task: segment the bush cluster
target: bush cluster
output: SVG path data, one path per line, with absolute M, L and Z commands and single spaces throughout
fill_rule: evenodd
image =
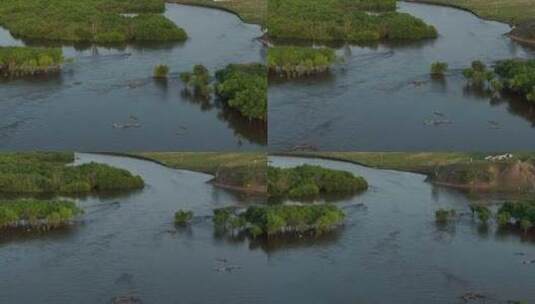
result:
M 349 172 L 337 170 L 328 169 L 317 166 L 307 165 L 304 165 L 292 168 L 282 168 L 268 167 L 268 193 L 274 197 L 288 197 L 296 199 L 305 198 L 314 198 L 321 194 L 351 194 L 368 189 L 368 184 L 364 178 L 356 176 Z

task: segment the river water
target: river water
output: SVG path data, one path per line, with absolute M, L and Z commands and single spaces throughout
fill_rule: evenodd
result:
M 63 46 L 64 55 L 75 60 L 65 65 L 62 75 L 40 79 L 0 82 L 0 150 L 89 150 L 93 151 L 190 150 L 258 150 L 267 143 L 266 126 L 262 123 L 252 123 L 232 111 L 223 111 L 220 105 L 192 100 L 182 95 L 183 85 L 178 78 L 178 72 L 191 70 L 194 64 L 203 64 L 212 71 L 222 68 L 231 63 L 261 62 L 264 57 L 264 48 L 255 38 L 262 35 L 260 27 L 243 23 L 235 15 L 218 10 L 172 4 L 167 4 L 165 16 L 186 30 L 190 38 L 182 43 L 158 43 L 130 45 L 121 47 Z M 158 64 L 168 64 L 172 73 L 171 79 L 164 83 L 152 80 L 153 67 Z M 4 29 L 0 29 L 0 46 L 25 45 L 23 41 L 14 38 Z M 133 122 L 140 123 L 140 128 L 119 129 L 111 127 L 115 123 L 124 124 Z M 43 45 L 34 41 L 31 45 Z
M 437 227 L 434 222 L 434 211 L 440 207 L 468 211 L 468 199 L 461 193 L 431 186 L 422 175 L 375 169 L 334 161 L 281 157 L 269 157 L 272 165 L 286 167 L 307 163 L 345 170 L 364 176 L 370 184 L 370 189 L 363 194 L 337 202 L 347 213 L 346 224 L 341 230 L 318 239 L 299 239 L 268 243 L 256 243 L 243 239 L 224 237 L 215 234 L 210 219 L 211 209 L 229 205 L 259 203 L 260 199 L 242 198 L 206 183 L 212 177 L 204 174 L 166 168 L 147 161 L 111 156 L 78 154 L 78 163 L 96 161 L 127 169 L 143 177 L 147 185 L 143 191 L 111 199 L 93 197 L 79 200 L 80 206 L 86 210 L 81 222 L 70 229 L 37 237 L 16 238 L 0 242 L 0 303 L 108 303 L 114 296 L 129 295 L 137 297 L 145 303 L 400 303 L 458 303 L 458 297 L 467 292 L 478 292 L 488 296 L 487 303 L 503 303 L 509 299 L 533 301 L 535 297 L 532 283 L 535 279 L 534 264 L 522 264 L 526 260 L 535 259 L 534 243 L 522 241 L 519 236 L 483 231 L 466 215 L 453 227 Z M 181 208 L 194 210 L 196 217 L 190 229 L 176 229 L 172 223 L 173 212 Z M 219 271 L 222 267 L 231 265 L 232 271 Z
M 329 76 L 310 78 L 298 81 L 273 81 L 269 91 L 269 143 L 272 150 L 289 149 L 299 146 L 310 146 L 327 151 L 340 150 L 380 151 L 407 150 L 477 150 L 534 149 L 535 145 L 534 137 L 535 109 L 524 101 L 508 97 L 496 101 L 466 89 L 462 69 L 468 67 L 473 60 L 481 60 L 490 65 L 499 59 L 520 58 L 535 58 L 535 50 L 524 47 L 503 35 L 511 30 L 508 25 L 480 19 L 468 12 L 447 7 L 402 2 L 398 2 L 399 11 L 409 13 L 435 26 L 440 35 L 437 39 L 401 44 L 381 44 L 369 46 L 344 46 L 337 49 L 338 55 L 344 59 L 344 63 L 337 64 Z M 436 61 L 448 62 L 450 69 L 445 81 L 433 81 L 429 75 L 430 64 Z M 424 124 L 426 120 L 447 120 L 452 123 L 434 126 Z

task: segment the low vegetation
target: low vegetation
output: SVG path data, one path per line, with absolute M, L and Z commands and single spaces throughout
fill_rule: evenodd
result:
M 64 59 L 61 48 L 45 48 L 23 47 L 0 47 L 0 74 L 5 77 L 17 77 L 31 75 L 51 73 L 60 71 Z
M 511 24 L 519 24 L 532 19 L 535 14 L 535 0 L 516 0 L 498 1 L 476 0 L 412 0 L 410 1 L 446 5 L 457 7 L 469 10 L 483 18 L 504 22 Z
M 490 91 L 497 98 L 502 92 L 507 91 L 522 96 L 528 101 L 535 102 L 535 60 L 527 60 L 511 59 L 501 61 L 497 63 L 493 71 L 487 68 L 485 64 L 480 61 L 476 61 L 472 62 L 471 67 L 464 70 L 463 74 L 467 79 L 470 86 L 482 90 Z
M 67 224 L 76 216 L 83 212 L 73 202 L 61 200 L 37 200 L 23 199 L 25 200 L 0 201 L 0 229 L 13 228 L 35 229 L 50 230 Z
M 207 68 L 202 65 L 195 65 L 192 72 L 184 72 L 180 74 L 180 79 L 185 83 L 186 87 L 185 91 L 189 94 L 189 93 L 193 93 L 194 96 L 202 98 L 209 99 L 212 92 L 212 89 L 210 85 L 210 74 Z
M 216 93 L 221 100 L 231 108 L 237 110 L 245 117 L 265 121 L 267 118 L 267 73 L 265 65 L 255 63 L 249 64 L 230 64 L 225 68 L 216 72 Z
M 525 201 L 515 202 L 511 202 L 503 204 L 498 211 L 497 215 L 498 221 L 502 226 L 510 225 L 515 225 L 519 227 L 526 233 L 532 228 L 535 223 L 535 200 L 527 200 Z
M 8 29 L 14 36 L 31 39 L 39 39 L 74 42 L 85 42 L 108 43 L 134 41 L 181 41 L 187 38 L 185 31 L 160 14 L 165 10 L 164 0 L 136 0 L 132 1 L 116 0 L 88 0 L 84 1 L 70 0 L 2 0 L 0 4 L 0 25 Z M 126 16 L 122 13 L 136 14 L 133 16 Z
M 309 165 L 303 165 L 293 168 L 284 168 L 268 167 L 268 192 L 271 197 L 288 197 L 294 199 L 314 198 L 320 195 L 336 195 L 353 194 L 368 189 L 368 184 L 364 178 L 356 176 L 349 172 L 330 169 Z
M 432 26 L 425 24 L 422 20 L 405 13 L 399 13 L 395 11 L 395 1 L 391 0 L 358 1 L 338 0 L 296 0 L 292 1 L 280 0 L 270 0 L 268 4 L 268 16 L 267 25 L 269 36 L 275 39 L 299 39 L 317 41 L 337 41 L 362 42 L 385 40 L 412 40 L 437 37 L 437 30 Z
M 529 101 L 535 103 L 535 59 L 529 60 L 520 60 L 512 59 L 498 62 L 495 68 L 495 72 L 501 79 L 501 83 L 500 87 L 525 97 Z
M 158 64 L 154 69 L 153 73 L 153 77 L 157 79 L 166 79 L 168 75 L 169 71 L 169 67 L 168 66 L 163 64 Z
M 203 0 L 172 0 L 169 2 L 181 3 L 179 4 L 195 5 L 216 8 L 227 10 L 232 12 L 236 14 L 245 22 L 249 23 L 253 23 L 263 25 L 265 21 L 267 13 L 267 4 L 268 0 L 239 0 L 225 1 Z
M 215 176 L 213 181 L 216 185 L 246 192 L 267 193 L 266 169 L 267 171 L 267 159 L 266 154 L 260 153 L 231 153 L 209 152 L 151 152 L 136 154 L 139 156 L 158 161 L 167 166 L 178 169 L 184 169 L 202 172 Z
M 334 50 L 327 48 L 288 47 L 273 47 L 268 50 L 267 63 L 269 72 L 278 75 L 289 78 L 293 78 L 326 72 L 336 60 L 336 56 Z
M 176 212 L 174 216 L 174 221 L 176 225 L 184 226 L 189 224 L 193 218 L 194 213 L 191 211 L 180 210 Z
M 432 63 L 431 68 L 431 76 L 436 77 L 443 77 L 445 73 L 448 69 L 448 64 L 444 62 L 437 61 L 437 62 Z
M 473 215 L 476 215 L 479 221 L 484 224 L 487 224 L 490 219 L 491 219 L 492 215 L 492 211 L 487 207 L 483 205 L 471 205 L 470 208 L 472 212 Z
M 49 193 L 58 194 L 84 194 L 98 192 L 139 189 L 144 187 L 144 183 L 140 176 L 133 176 L 130 172 L 103 164 L 91 163 L 75 166 L 68 165 L 74 160 L 74 153 L 5 153 L 0 155 L 0 193 L 29 194 Z
M 329 204 L 323 204 L 319 205 L 285 205 L 263 206 L 253 206 L 249 207 L 243 212 L 239 212 L 233 208 L 214 209 L 214 215 L 213 220 L 216 228 L 229 230 L 233 233 L 238 232 L 246 232 L 253 237 L 265 236 L 270 237 L 292 233 L 301 233 L 310 231 L 319 234 L 327 232 L 341 225 L 346 215 L 336 206 Z
M 444 209 L 440 209 L 435 212 L 435 219 L 437 223 L 442 224 L 446 224 L 456 216 L 456 211 L 453 209 L 448 210 Z

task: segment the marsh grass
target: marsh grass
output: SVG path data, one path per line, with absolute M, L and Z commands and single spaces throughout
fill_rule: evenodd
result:
M 395 11 L 395 2 L 390 0 L 357 1 L 339 0 L 272 0 L 269 1 L 267 25 L 269 36 L 274 39 L 295 39 L 315 41 L 344 41 L 357 43 L 384 40 L 414 40 L 437 37 L 437 32 L 435 28 L 419 19 L 405 13 L 399 13 Z
M 47 230 L 55 229 L 68 224 L 78 215 L 82 213 L 82 210 L 76 206 L 74 202 L 62 200 L 42 200 L 20 199 L 22 200 L 4 201 L 0 201 L 0 229 L 7 229 L 11 228 Z
M 59 72 L 64 61 L 64 59 L 61 48 L 46 48 L 24 47 L 0 47 L 0 74 L 5 77 L 17 77 L 40 74 Z
M 74 153 L 5 153 L 0 155 L 0 193 L 11 194 L 87 194 L 95 192 L 100 193 L 115 191 L 140 189 L 144 187 L 144 183 L 141 177 L 132 175 L 130 172 L 103 164 L 91 163 L 75 166 L 68 165 L 74 160 Z
M 163 16 L 165 8 L 164 0 L 135 0 L 131 1 L 117 0 L 87 0 L 83 1 L 71 0 L 2 0 L 0 4 L 0 25 L 8 29 L 14 36 L 29 39 L 76 42 L 84 42 L 105 43 L 135 41 L 181 41 L 187 38 L 185 31 Z M 121 13 L 134 13 L 139 15 L 132 17 L 122 16 Z
M 289 78 L 294 78 L 327 72 L 336 60 L 336 56 L 334 50 L 327 48 L 317 48 L 281 46 L 282 47 L 273 47 L 268 50 L 267 63 L 269 72 Z

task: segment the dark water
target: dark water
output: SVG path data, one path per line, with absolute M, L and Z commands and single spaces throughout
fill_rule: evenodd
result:
M 275 166 L 291 166 L 308 163 L 352 171 L 367 178 L 372 188 L 364 194 L 339 202 L 348 215 L 345 228 L 318 240 L 288 240 L 269 244 L 219 237 L 214 234 L 210 219 L 204 218 L 214 208 L 238 203 L 244 205 L 254 200 L 239 200 L 234 195 L 204 183 L 212 177 L 202 174 L 169 169 L 144 161 L 107 156 L 79 155 L 79 162 L 94 160 L 125 168 L 143 176 L 148 185 L 142 192 L 121 198 L 109 199 L 90 198 L 78 202 L 86 211 L 83 223 L 68 231 L 37 238 L 20 238 L 0 243 L 0 303 L 106 303 L 116 295 L 133 295 L 148 303 L 409 303 L 457 303 L 460 295 L 470 291 L 483 293 L 492 298 L 486 303 L 495 303 L 510 299 L 535 300 L 535 292 L 532 287 L 535 276 L 534 265 L 524 265 L 521 261 L 535 258 L 534 243 L 524 243 L 515 235 L 496 236 L 492 230 L 484 235 L 469 218 L 463 218 L 452 230 L 435 227 L 433 212 L 440 207 L 455 208 L 460 211 L 467 210 L 467 199 L 459 193 L 435 188 L 426 183 L 422 175 L 370 169 L 338 162 L 277 157 L 270 158 Z M 180 208 L 191 208 L 198 216 L 190 229 L 176 231 L 172 223 L 172 213 Z M 218 272 L 222 265 L 238 266 L 233 271 Z
M 185 29 L 190 37 L 186 42 L 115 47 L 63 46 L 65 56 L 75 59 L 73 63 L 66 64 L 61 76 L 35 80 L 19 80 L 0 83 L 0 149 L 9 150 L 39 149 L 44 150 L 95 150 L 102 151 L 187 149 L 192 150 L 252 150 L 261 148 L 267 141 L 265 124 L 249 122 L 233 112 L 224 111 L 214 102 L 208 104 L 182 97 L 183 84 L 178 80 L 178 72 L 189 70 L 196 64 L 205 64 L 212 72 L 231 63 L 259 62 L 263 60 L 263 47 L 255 38 L 262 35 L 259 26 L 244 24 L 236 16 L 219 10 L 168 4 L 165 15 L 179 26 Z M 169 65 L 172 78 L 166 83 L 155 81 L 151 78 L 154 66 L 163 63 Z M 0 45 L 23 45 L 22 41 L 13 38 L 7 31 L 0 29 Z M 140 128 L 114 129 L 111 124 L 131 122 L 131 116 L 137 118 Z M 42 45 L 36 41 L 30 44 Z
M 471 61 L 479 59 L 490 65 L 498 60 L 515 57 L 534 58 L 535 52 L 516 43 L 503 35 L 511 30 L 507 24 L 482 20 L 467 12 L 451 8 L 437 6 L 399 2 L 399 10 L 416 16 L 435 26 L 440 34 L 438 39 L 400 45 L 346 46 L 338 49 L 338 54 L 345 59 L 345 63 L 337 64 L 329 77 L 272 84 L 269 93 L 269 143 L 271 149 L 289 149 L 296 146 L 305 145 L 327 150 L 476 150 L 535 149 L 535 127 L 535 107 L 526 106 L 526 102 L 509 98 L 491 102 L 490 98 L 464 89 L 465 83 L 461 70 L 470 65 Z M 429 76 L 430 64 L 435 61 L 449 62 L 450 71 L 444 81 L 432 81 Z M 451 125 L 427 126 L 423 122 L 431 119 L 451 120 Z

